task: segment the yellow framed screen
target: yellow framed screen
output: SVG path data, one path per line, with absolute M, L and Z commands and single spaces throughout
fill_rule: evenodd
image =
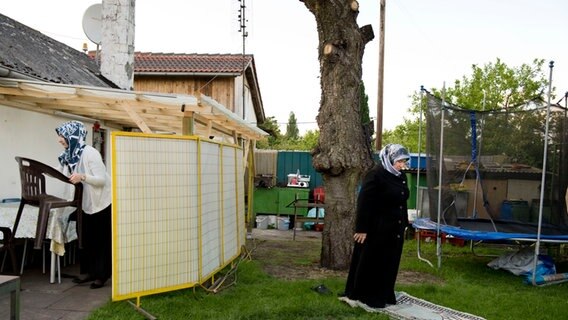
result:
M 192 287 L 207 280 L 233 260 L 239 256 L 244 239 L 244 176 L 241 148 L 233 145 L 225 145 L 188 136 L 174 136 L 119 132 L 114 132 L 111 137 L 112 150 L 113 208 L 113 260 L 112 297 L 115 301 L 163 292 Z

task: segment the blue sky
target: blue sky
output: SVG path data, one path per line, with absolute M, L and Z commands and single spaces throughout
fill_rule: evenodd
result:
M 438 88 L 470 74 L 472 64 L 484 65 L 499 58 L 510 67 L 532 62 L 536 58 L 555 61 L 553 81 L 558 97 L 568 90 L 568 44 L 565 39 L 568 31 L 568 0 L 476 0 L 386 0 L 386 18 L 384 88 L 384 129 L 392 129 L 409 115 L 410 96 L 423 85 L 427 88 Z M 299 0 L 245 0 L 247 7 L 247 27 L 246 52 L 254 54 L 266 116 L 275 116 L 285 131 L 285 124 L 291 111 L 295 113 L 301 131 L 317 129 L 316 119 L 320 97 L 316 23 L 312 15 Z M 149 52 L 198 53 L 242 53 L 242 42 L 237 16 L 240 3 L 236 0 L 185 1 L 179 0 L 137 0 L 136 5 L 136 23 L 135 50 Z M 75 48 L 81 50 L 83 42 L 88 42 L 91 50 L 96 46 L 89 42 L 82 30 L 82 20 L 84 11 L 97 0 L 18 0 L 2 2 L 0 12 Z M 363 64 L 363 78 L 368 93 L 371 117 L 376 117 L 378 65 L 379 0 L 360 0 L 359 26 L 372 23 L 376 38 L 366 46 Z

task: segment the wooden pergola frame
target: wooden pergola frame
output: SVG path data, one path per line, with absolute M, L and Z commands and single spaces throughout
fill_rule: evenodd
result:
M 198 135 L 206 138 L 217 137 L 223 137 L 238 145 L 238 139 L 244 139 L 252 142 L 263 139 L 268 134 L 254 125 L 248 123 L 208 96 L 202 95 L 197 96 L 177 94 L 164 94 L 160 93 L 128 91 L 117 89 L 71 85 L 66 85 L 35 81 L 6 78 L 0 78 L 0 104 L 16 108 L 54 115 L 62 115 L 69 114 L 88 118 L 110 127 L 125 128 L 135 128 L 145 133 L 163 133 L 191 135 Z
M 265 138 L 268 134 L 254 125 L 245 121 L 208 96 L 203 95 L 195 96 L 189 95 L 128 91 L 117 89 L 60 84 L 9 78 L 0 78 L 0 105 L 57 116 L 77 116 L 87 118 L 112 128 L 134 128 L 146 133 L 158 133 L 184 135 L 194 135 L 209 139 L 215 139 L 243 146 L 243 162 L 248 173 L 248 194 L 252 194 L 254 187 L 254 151 L 257 141 Z M 253 206 L 253 196 L 248 196 L 247 232 L 252 230 L 251 213 Z

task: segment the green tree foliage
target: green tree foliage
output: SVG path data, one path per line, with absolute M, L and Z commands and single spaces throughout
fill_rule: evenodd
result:
M 299 138 L 299 130 L 297 124 L 297 120 L 294 113 L 290 111 L 290 113 L 286 129 L 286 133 L 285 136 L 287 140 L 292 140 L 292 141 L 300 139 Z
M 302 148 L 301 150 L 312 150 L 316 145 L 319 138 L 319 131 L 317 130 L 308 130 L 302 137 L 302 139 L 300 140 Z
M 472 73 L 470 77 L 463 76 L 461 80 L 456 80 L 453 87 L 446 88 L 444 98 L 447 101 L 467 109 L 480 110 L 497 109 L 514 107 L 536 98 L 544 98 L 546 89 L 548 82 L 546 78 L 543 59 L 537 59 L 533 60 L 532 64 L 523 64 L 519 67 L 509 67 L 498 58 L 495 63 L 488 63 L 481 67 L 472 64 Z M 441 98 L 441 90 L 433 88 L 432 92 Z
M 359 91 L 359 99 L 360 113 L 361 123 L 364 129 L 364 133 L 367 138 L 369 150 L 373 151 L 373 141 L 372 137 L 374 133 L 374 125 L 373 121 L 371 121 L 369 113 L 368 96 L 366 93 L 365 88 L 363 81 L 361 81 Z
M 455 81 L 453 86 L 445 87 L 444 96 L 445 101 L 464 108 L 475 110 L 486 110 L 501 109 L 510 110 L 530 100 L 539 100 L 544 101 L 548 84 L 544 68 L 544 60 L 536 59 L 530 64 L 523 64 L 518 67 L 509 67 L 497 57 L 495 63 L 491 62 L 482 66 L 472 65 L 472 74 Z M 420 123 L 419 111 L 425 107 L 422 101 L 420 92 L 415 92 L 412 96 L 412 104 L 409 110 L 411 117 L 404 119 L 404 123 L 392 130 L 383 132 L 384 144 L 391 143 L 399 143 L 408 147 L 411 152 L 418 152 L 418 135 Z M 530 124 L 539 120 L 525 117 L 509 118 L 507 122 L 503 123 L 504 133 L 506 128 L 519 127 L 522 132 L 524 126 L 528 129 Z M 497 134 L 495 143 L 485 140 L 485 147 L 488 148 L 492 146 L 499 147 L 504 137 Z M 425 134 L 426 126 L 423 118 L 421 151 L 425 150 Z M 429 90 L 436 96 L 441 97 L 443 89 L 433 88 Z M 454 123 L 453 126 L 469 127 L 469 121 L 458 124 Z
M 545 60 L 534 60 L 531 65 L 524 64 L 519 67 L 509 67 L 498 58 L 495 63 L 489 63 L 482 67 L 472 65 L 472 73 L 470 77 L 465 76 L 460 80 L 455 81 L 454 86 L 447 88 L 444 94 L 445 100 L 466 109 L 479 110 L 501 110 L 505 112 L 493 115 L 483 122 L 483 148 L 485 154 L 504 155 L 509 157 L 509 161 L 522 163 L 534 166 L 540 166 L 542 155 L 542 143 L 544 132 L 538 133 L 544 126 L 545 120 L 543 112 L 512 113 L 519 110 L 534 109 L 532 105 L 526 105 L 530 101 L 541 103 L 545 100 L 548 83 L 543 68 Z M 462 139 L 461 143 L 447 141 L 447 152 L 455 152 L 459 149 L 469 145 L 470 141 L 469 133 L 471 124 L 467 117 L 462 116 L 447 121 L 444 126 L 451 127 L 454 133 L 449 139 Z M 441 96 L 442 92 L 433 89 L 435 95 Z
M 311 150 L 315 147 L 319 133 L 318 131 L 308 131 L 305 135 L 295 140 L 291 139 L 285 139 L 281 140 L 280 144 L 273 149 L 282 150 Z
M 275 118 L 272 116 L 267 118 L 265 122 L 258 127 L 270 134 L 267 139 L 257 142 L 257 148 L 260 149 L 283 150 L 312 150 L 315 146 L 319 137 L 319 130 L 309 130 L 304 135 L 294 139 L 289 138 L 287 135 L 282 135 L 277 122 Z
M 392 130 L 384 130 L 382 138 L 383 140 L 383 145 L 394 143 L 401 144 L 408 148 L 409 152 L 415 153 L 419 151 L 424 151 L 426 139 L 425 134 L 425 126 L 424 119 L 422 119 L 422 124 L 420 117 L 420 108 L 424 109 L 423 102 L 420 93 L 414 93 L 412 96 L 412 107 L 408 110 L 412 117 L 411 119 L 405 117 L 403 124 L 397 126 Z M 418 137 L 421 136 L 421 145 L 418 144 Z
M 415 153 L 419 151 L 418 145 L 419 121 L 414 121 L 405 119 L 403 124 L 396 127 L 392 130 L 385 130 L 383 133 L 383 145 L 393 143 L 400 144 L 404 146 L 411 152 Z M 420 148 L 424 151 L 424 137 L 423 142 Z
M 276 120 L 273 116 L 267 118 L 265 122 L 258 126 L 271 135 L 265 140 L 257 142 L 257 148 L 261 149 L 284 150 L 313 150 L 317 143 L 319 136 L 319 130 L 308 130 L 304 135 L 300 136 L 297 124 L 297 120 L 294 113 L 290 111 L 290 117 L 288 121 L 286 134 L 282 135 Z M 374 133 L 374 126 L 369 114 L 368 96 L 365 92 L 365 87 L 363 82 L 361 82 L 360 89 L 360 99 L 361 123 L 365 129 L 369 139 L 370 148 L 372 148 L 372 142 L 371 138 Z
M 363 81 L 361 81 L 360 88 L 360 101 L 359 106 L 360 104 L 361 119 L 361 123 L 364 125 L 371 123 L 371 118 L 370 120 L 368 101 L 368 96 L 366 93 L 365 86 Z
M 266 140 L 262 140 L 257 142 L 257 148 L 262 149 L 273 149 L 273 146 L 278 145 L 282 139 L 282 135 L 279 128 L 278 124 L 274 116 L 266 117 L 265 123 L 259 124 L 259 128 L 267 132 L 269 135 Z

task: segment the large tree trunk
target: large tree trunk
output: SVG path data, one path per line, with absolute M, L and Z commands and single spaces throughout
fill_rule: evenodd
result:
M 317 120 L 320 131 L 318 145 L 313 151 L 313 164 L 316 170 L 322 174 L 325 188 L 326 213 L 322 247 L 321 263 L 323 267 L 340 270 L 344 270 L 349 267 L 352 251 L 357 189 L 362 174 L 372 166 L 372 158 L 361 122 L 359 100 L 359 88 L 362 76 L 362 60 L 365 44 L 374 38 L 371 26 L 359 28 L 356 22 L 358 11 L 358 3 L 353 0 L 303 0 L 304 4 L 315 16 L 319 38 L 319 55 L 322 93 L 319 112 Z

